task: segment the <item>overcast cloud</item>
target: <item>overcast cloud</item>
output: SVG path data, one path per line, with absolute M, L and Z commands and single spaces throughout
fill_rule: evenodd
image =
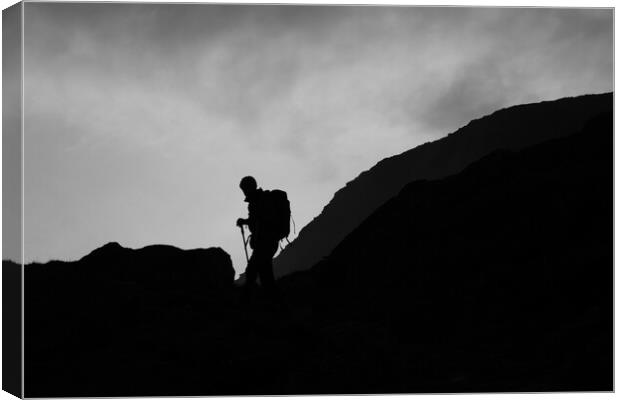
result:
M 111 240 L 133 248 L 161 242 L 184 248 L 221 246 L 232 255 L 237 273 L 245 269 L 240 235 L 233 222 L 247 211 L 237 181 L 246 174 L 253 174 L 264 188 L 281 188 L 288 191 L 298 229 L 320 213 L 337 189 L 379 160 L 451 133 L 470 120 L 510 105 L 613 90 L 612 10 L 268 6 L 26 3 L 25 14 L 25 248 L 26 260 L 76 259 Z

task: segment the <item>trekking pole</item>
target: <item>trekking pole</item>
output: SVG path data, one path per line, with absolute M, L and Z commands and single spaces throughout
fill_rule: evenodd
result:
M 240 226 L 243 241 L 245 254 L 246 258 L 246 261 L 249 262 L 249 258 L 247 250 L 247 243 L 245 238 L 245 234 L 243 225 Z

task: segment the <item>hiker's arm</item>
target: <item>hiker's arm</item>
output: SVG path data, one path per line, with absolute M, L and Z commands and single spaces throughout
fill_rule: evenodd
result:
M 238 218 L 236 224 L 239 228 L 240 227 L 244 225 L 248 225 L 249 223 L 249 219 Z
M 259 222 L 257 218 L 253 218 L 251 214 L 248 219 L 243 220 L 243 224 L 247 225 L 253 234 L 257 234 L 259 231 Z

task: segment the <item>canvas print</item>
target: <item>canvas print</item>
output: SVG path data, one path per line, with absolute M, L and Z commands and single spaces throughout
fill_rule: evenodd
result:
M 3 10 L 3 389 L 20 397 L 58 397 L 282 395 L 599 391 L 613 391 L 613 8 L 551 8 L 36 2 L 27 1 Z

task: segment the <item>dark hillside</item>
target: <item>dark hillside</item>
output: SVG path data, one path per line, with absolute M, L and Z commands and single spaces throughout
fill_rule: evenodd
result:
M 608 113 L 589 122 L 583 131 L 573 136 L 554 140 L 519 152 L 497 151 L 472 165 L 459 174 L 440 181 L 419 181 L 409 184 L 393 199 L 380 208 L 340 244 L 329 257 L 312 271 L 326 303 L 340 304 L 342 314 L 388 326 L 392 336 L 384 345 L 394 347 L 408 367 L 397 370 L 406 372 L 425 364 L 423 375 L 433 373 L 433 379 L 415 383 L 404 375 L 397 380 L 411 391 L 426 388 L 437 378 L 437 389 L 444 391 L 511 391 L 612 390 L 613 221 L 612 114 Z
M 291 272 L 310 268 L 333 250 L 338 243 L 384 202 L 394 196 L 409 182 L 421 179 L 438 179 L 459 172 L 469 164 L 497 149 L 509 149 L 516 150 L 554 138 L 566 136 L 578 131 L 588 119 L 602 112 L 611 110 L 613 106 L 613 94 L 583 96 L 533 104 L 521 105 L 500 110 L 488 116 L 472 121 L 467 125 L 442 139 L 422 145 L 398 155 L 383 160 L 350 182 L 336 193 L 330 202 L 317 217 L 301 230 L 299 235 L 277 258 L 275 264 L 276 275 L 281 276 Z
M 459 173 L 440 180 L 420 180 L 411 182 L 362 222 L 329 255 L 311 269 L 290 274 L 278 281 L 289 306 L 283 310 L 259 296 L 250 305 L 241 304 L 228 255 L 221 249 L 183 251 L 166 246 L 153 246 L 134 251 L 111 243 L 76 262 L 26 266 L 25 379 L 27 397 L 265 395 L 304 394 L 553 391 L 613 391 L 613 195 L 612 114 L 607 112 L 592 119 L 574 134 L 516 151 L 494 151 Z

